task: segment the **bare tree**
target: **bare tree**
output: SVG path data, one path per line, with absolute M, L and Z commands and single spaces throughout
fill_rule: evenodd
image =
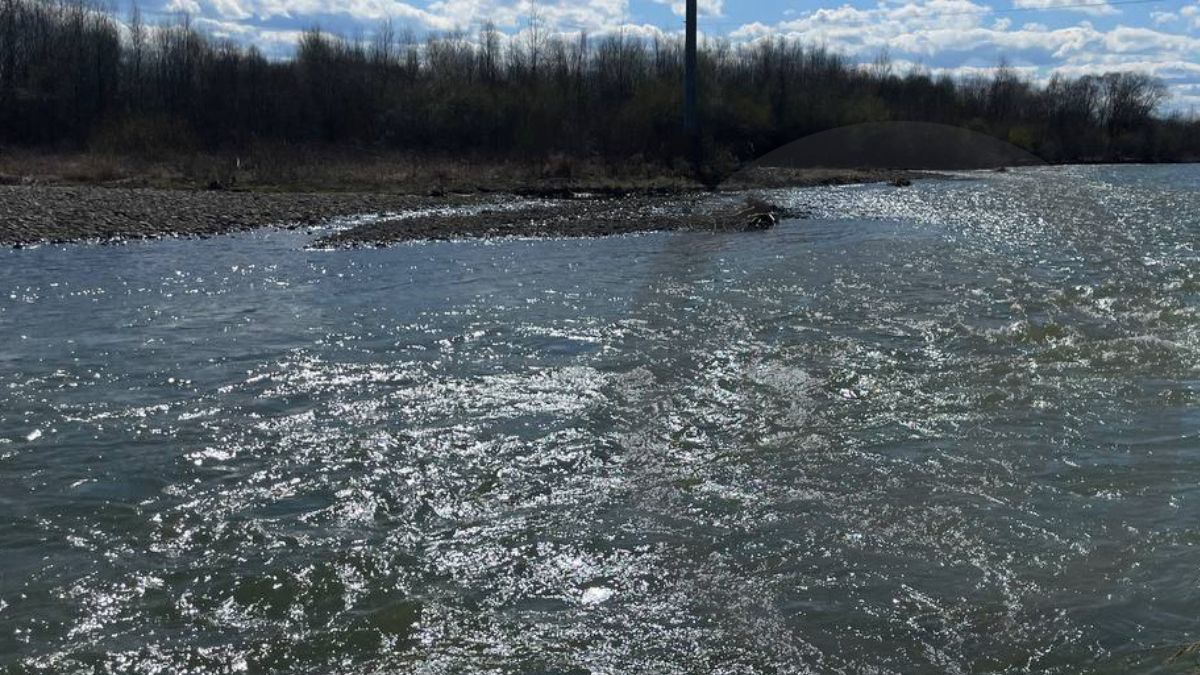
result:
M 551 33 L 536 3 L 520 33 L 508 36 L 489 23 L 476 36 L 453 30 L 419 43 L 411 30 L 384 20 L 370 36 L 345 39 L 314 29 L 303 34 L 292 59 L 267 60 L 256 49 L 202 35 L 187 16 L 149 29 L 135 4 L 121 27 L 99 0 L 0 0 L 0 143 L 87 145 L 107 134 L 126 139 L 155 134 L 169 148 L 234 148 L 253 141 L 345 143 L 426 152 L 489 152 L 507 158 L 567 154 L 618 162 L 637 157 L 671 166 L 684 143 L 677 122 L 682 51 L 679 39 L 645 39 L 618 31 L 590 42 L 586 32 L 569 39 Z M 738 45 L 722 40 L 702 46 L 699 69 L 705 80 L 706 142 L 742 159 L 810 133 L 863 120 L 912 119 L 963 125 L 1007 139 L 1017 135 L 1052 160 L 1200 157 L 1200 120 L 1156 117 L 1167 95 L 1164 83 L 1143 73 L 1120 73 L 1072 78 L 1057 76 L 1041 87 L 1004 64 L 989 77 L 955 78 L 914 69 L 906 73 L 882 58 L 864 68 L 829 50 L 779 38 Z
M 479 67 L 481 78 L 488 83 L 493 83 L 498 79 L 500 63 L 500 34 L 493 22 L 488 21 L 484 25 L 479 38 L 480 45 L 479 54 L 480 63 Z
M 131 4 L 128 20 L 129 42 L 128 62 L 129 68 L 129 85 L 133 98 L 138 99 L 142 96 L 143 66 L 145 56 L 147 37 L 147 32 L 138 1 L 134 0 Z
M 527 33 L 529 64 L 532 77 L 536 78 L 538 74 L 538 68 L 546 38 L 543 25 L 543 16 L 537 0 L 530 0 L 530 6 Z
M 1133 128 L 1145 122 L 1167 97 L 1167 92 L 1164 82 L 1144 73 L 1131 72 L 1107 73 L 1100 79 L 1103 93 L 1103 106 L 1102 119 L 1111 134 Z
M 393 64 L 395 57 L 394 51 L 395 47 L 396 32 L 391 18 L 388 17 L 381 21 L 375 33 L 372 44 L 372 60 L 378 68 L 385 69 Z

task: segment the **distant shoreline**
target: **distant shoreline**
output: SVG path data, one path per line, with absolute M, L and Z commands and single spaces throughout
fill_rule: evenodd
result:
M 903 186 L 934 174 L 907 171 L 826 169 L 759 170 L 740 175 L 714 192 L 693 183 L 618 179 L 593 183 L 552 179 L 458 192 L 434 185 L 420 193 L 409 183 L 407 193 L 384 191 L 364 182 L 357 185 L 374 190 L 317 192 L 265 187 L 221 189 L 126 187 L 131 183 L 94 181 L 90 184 L 42 184 L 32 181 L 0 186 L 0 247 L 87 242 L 113 242 L 174 236 L 205 237 L 267 227 L 316 227 L 350 217 L 369 217 L 366 223 L 326 236 L 317 245 L 345 247 L 381 245 L 403 241 L 524 236 L 566 237 L 599 236 L 663 230 L 720 230 L 757 229 L 754 207 L 748 211 L 742 194 L 749 190 L 885 182 Z

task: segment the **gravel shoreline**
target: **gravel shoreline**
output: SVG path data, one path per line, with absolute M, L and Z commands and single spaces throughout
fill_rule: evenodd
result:
M 0 186 L 0 246 L 18 247 L 43 243 L 106 242 L 174 236 L 206 237 L 265 227 L 303 227 L 325 225 L 338 218 L 368 216 L 368 222 L 321 238 L 315 245 L 327 247 L 371 246 L 414 240 L 507 237 L 587 237 L 669 230 L 730 231 L 764 229 L 779 215 L 769 205 L 747 201 L 742 191 L 759 187 L 790 187 L 887 181 L 903 186 L 912 177 L 927 177 L 906 172 L 760 171 L 749 180 L 740 182 L 729 192 L 608 192 L 586 195 L 563 189 L 520 195 L 496 193 L 421 196 L 379 193 L 272 193 L 245 191 L 208 191 L 45 185 Z
M 206 237 L 265 227 L 304 227 L 324 225 L 338 218 L 367 217 L 367 222 L 327 235 L 314 243 L 320 247 L 377 246 L 406 241 L 510 237 L 588 237 L 670 230 L 729 230 L 758 229 L 755 219 L 765 213 L 765 207 L 749 208 L 740 197 L 710 193 L 663 196 L 646 195 L 541 199 L 504 195 L 423 197 L 402 195 L 265 193 L 80 187 L 0 186 L 0 246 L 17 247 L 46 243 L 111 242 L 172 236 Z
M 361 214 L 399 212 L 446 203 L 447 199 L 375 194 L 273 194 L 246 192 L 200 191 L 49 186 L 2 186 L 0 190 L 0 245 L 8 246 L 89 241 L 113 241 L 171 236 L 211 236 L 269 226 L 306 226 L 322 224 L 336 218 Z
M 374 220 L 321 238 L 315 245 L 319 247 L 345 247 L 378 246 L 418 240 L 477 239 L 508 237 L 595 237 L 658 231 L 747 231 L 770 228 L 782 213 L 776 208 L 762 201 L 708 193 L 698 193 L 667 198 L 647 196 L 603 197 L 525 201 L 434 213 L 424 213 Z

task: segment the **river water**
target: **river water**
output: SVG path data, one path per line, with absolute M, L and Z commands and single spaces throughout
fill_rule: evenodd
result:
M 604 239 L 410 244 L 382 250 L 310 251 L 306 232 L 264 231 L 225 238 L 0 251 L 0 671 L 17 673 L 404 672 L 790 673 L 795 672 L 1195 672 L 1200 657 L 1200 531 L 1200 166 L 1041 168 L 920 183 L 909 189 L 861 185 L 773 193 L 812 214 L 761 234 L 666 233 Z

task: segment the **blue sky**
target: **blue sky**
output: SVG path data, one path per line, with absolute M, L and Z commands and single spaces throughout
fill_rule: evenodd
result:
M 885 50 L 901 70 L 916 66 L 935 72 L 969 74 L 994 67 L 1001 58 L 1033 79 L 1045 79 L 1055 72 L 1074 75 L 1118 69 L 1137 69 L 1164 78 L 1174 95 L 1170 107 L 1185 111 L 1200 110 L 1200 0 L 1115 0 L 1111 4 L 1084 0 L 827 0 L 823 2 L 788 0 L 700 0 L 704 33 L 745 42 L 777 34 L 824 45 L 867 63 Z M 631 34 L 676 33 L 682 29 L 682 0 L 139 0 L 148 14 L 187 10 L 208 33 L 258 44 L 271 55 L 287 55 L 300 31 L 315 24 L 347 35 L 370 34 L 384 17 L 419 34 L 461 28 L 472 32 L 489 19 L 511 35 L 526 30 L 534 7 L 544 26 L 565 32 L 585 29 L 594 35 L 622 29 Z

